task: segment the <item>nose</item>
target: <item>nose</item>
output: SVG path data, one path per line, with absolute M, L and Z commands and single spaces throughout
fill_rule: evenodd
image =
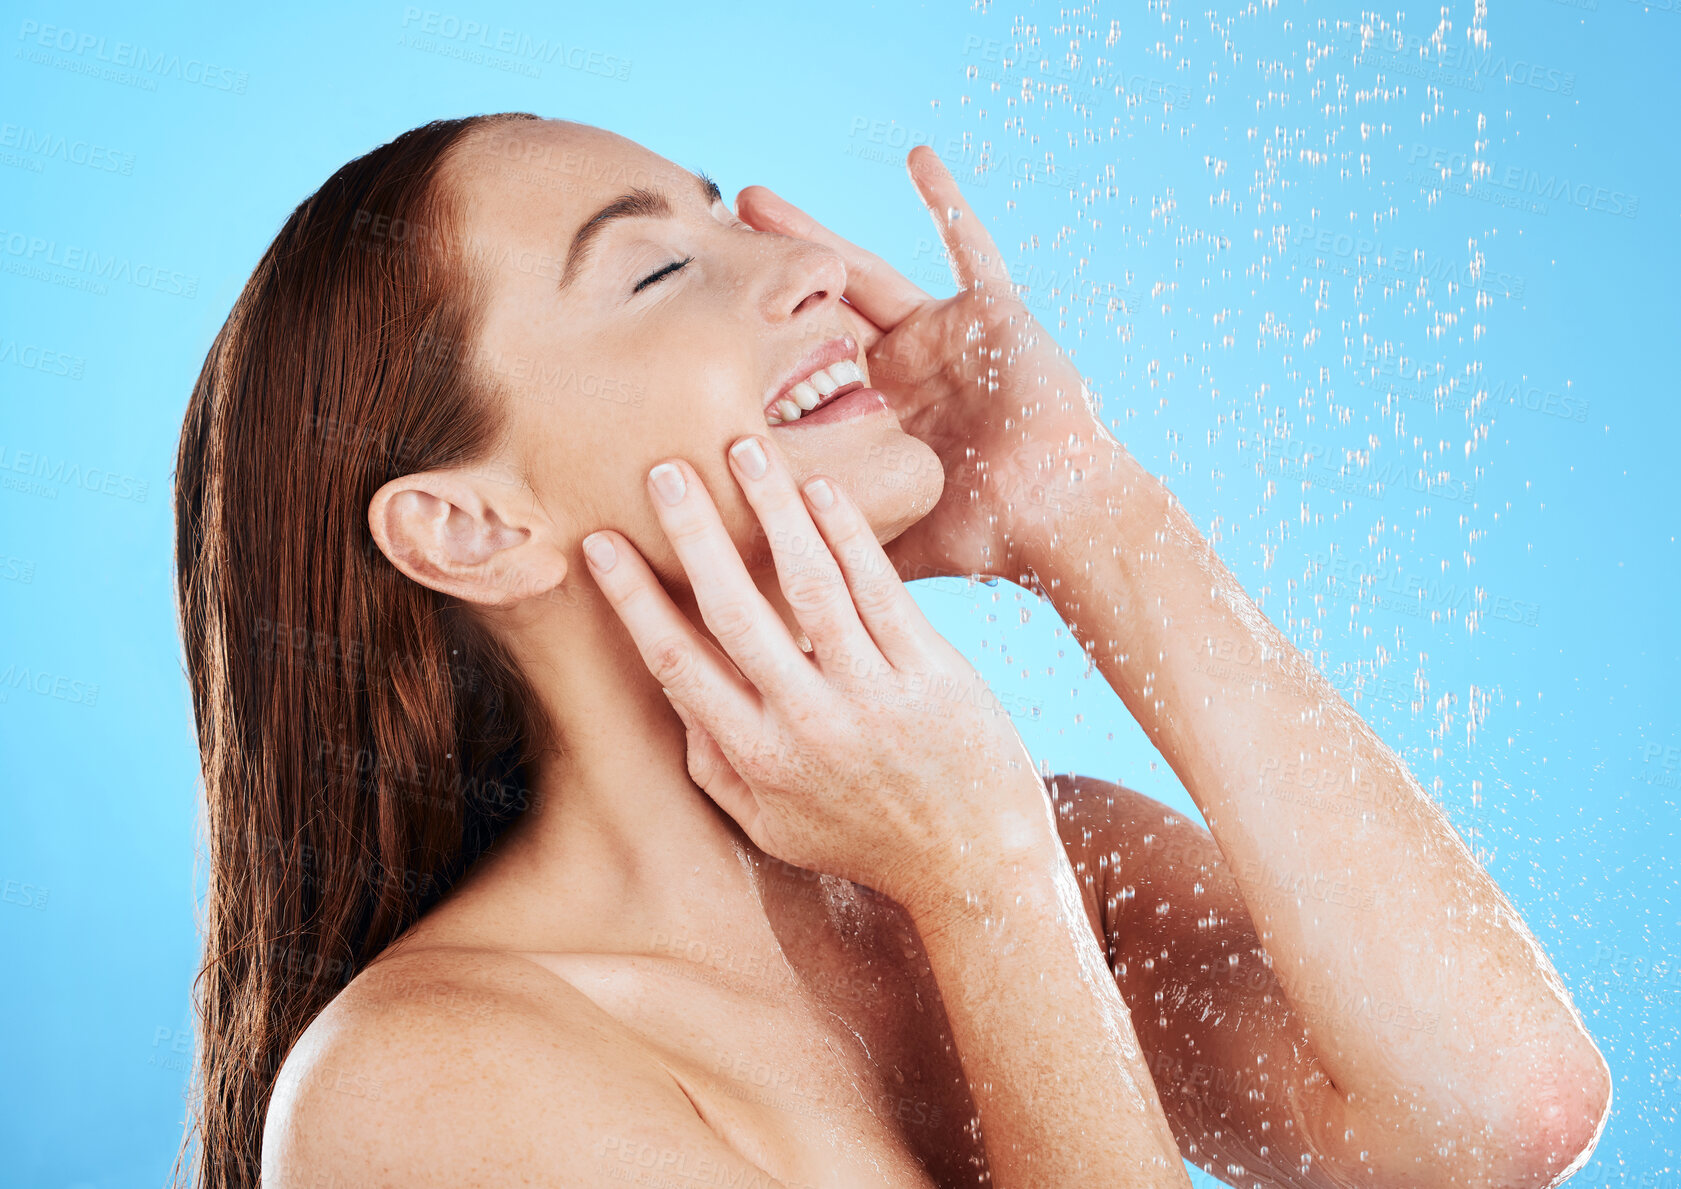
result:
M 767 321 L 779 322 L 831 310 L 838 305 L 845 288 L 846 274 L 844 263 L 838 253 L 822 245 L 789 237 L 777 236 L 779 255 L 769 284 L 764 292 L 763 314 Z

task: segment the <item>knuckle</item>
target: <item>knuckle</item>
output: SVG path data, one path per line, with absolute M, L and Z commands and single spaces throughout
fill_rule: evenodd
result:
M 653 499 L 655 516 L 668 539 L 678 534 L 703 535 L 715 526 L 721 527 L 718 510 L 704 481 L 686 463 L 679 465 L 686 487 L 686 497 L 674 505 L 665 504 L 662 499 Z
M 738 600 L 730 600 L 721 603 L 705 612 L 704 617 L 709 628 L 720 641 L 740 641 L 750 636 L 756 625 L 756 618 L 748 606 Z
M 669 637 L 652 645 L 648 653 L 648 662 L 651 672 L 664 685 L 674 689 L 684 686 L 697 670 L 695 652 L 690 642 L 678 637 Z
M 897 590 L 888 582 L 879 578 L 862 583 L 854 595 L 855 601 L 862 612 L 883 618 L 894 617 L 901 609 Z
M 606 580 L 600 584 L 606 599 L 622 613 L 637 608 L 650 593 L 642 576 L 619 572 L 630 570 L 628 566 L 616 566 L 614 570 L 605 576 Z M 627 621 L 627 629 L 635 625 Z
M 808 565 L 791 568 L 782 585 L 784 595 L 791 609 L 797 612 L 815 612 L 824 610 L 834 603 L 841 584 L 841 576 L 837 570 Z
M 697 516 L 685 516 L 664 526 L 668 540 L 675 546 L 680 547 L 698 546 L 706 539 L 710 531 L 710 526 L 704 519 Z

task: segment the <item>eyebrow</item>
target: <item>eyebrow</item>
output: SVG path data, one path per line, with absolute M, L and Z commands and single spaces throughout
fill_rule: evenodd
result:
M 627 218 L 669 218 L 673 213 L 669 200 L 659 191 L 641 188 L 635 188 L 613 200 L 594 213 L 578 230 L 571 241 L 558 285 L 559 290 L 564 291 L 588 262 L 595 242 L 614 221 Z M 702 171 L 692 175 L 708 207 L 722 199 L 721 191 L 712 178 Z

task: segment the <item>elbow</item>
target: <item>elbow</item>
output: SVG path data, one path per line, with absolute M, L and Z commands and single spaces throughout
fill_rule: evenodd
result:
M 1580 1050 L 1560 1059 L 1548 1070 L 1535 1070 L 1523 1086 L 1513 1088 L 1515 1096 L 1504 1123 L 1490 1129 L 1497 1153 L 1488 1168 L 1490 1189 L 1542 1189 L 1557 1184 L 1586 1164 L 1608 1120 L 1612 1096 L 1610 1069 L 1595 1046 L 1583 1035 Z
M 1408 1183 L 1424 1189 L 1546 1189 L 1558 1185 L 1588 1162 L 1608 1119 L 1612 1097 L 1611 1074 L 1602 1056 L 1583 1032 L 1579 1041 L 1524 1064 L 1501 1062 L 1500 1067 L 1487 1069 L 1471 1093 L 1458 1095 L 1454 1106 L 1434 1114 L 1436 1126 L 1412 1129 L 1410 1141 L 1398 1144 L 1381 1167 L 1384 1183 Z M 1350 1186 L 1371 1184 L 1374 1168 L 1366 1167 L 1338 1182 Z

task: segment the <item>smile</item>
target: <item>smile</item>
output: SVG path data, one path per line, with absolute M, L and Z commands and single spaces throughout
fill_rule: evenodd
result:
M 813 371 L 794 384 L 766 412 L 767 425 L 775 426 L 791 422 L 863 387 L 863 373 L 857 364 L 849 359 Z

